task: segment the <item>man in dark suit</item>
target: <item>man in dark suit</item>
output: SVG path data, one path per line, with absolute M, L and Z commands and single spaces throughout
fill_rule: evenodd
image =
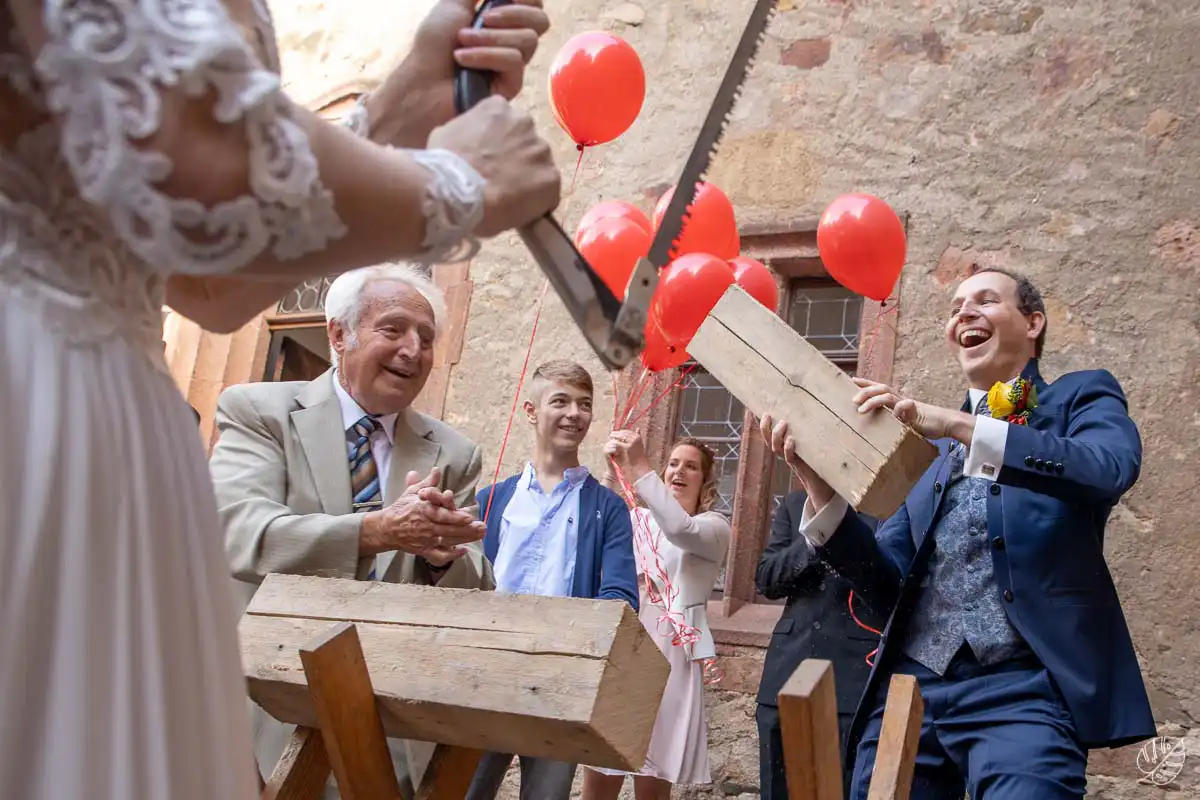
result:
M 782 687 L 802 661 L 809 658 L 828 659 L 834 665 L 840 735 L 844 742 L 854 710 L 869 676 L 868 656 L 878 643 L 879 636 L 858 625 L 850 614 L 850 585 L 827 568 L 813 553 L 813 549 L 799 531 L 806 495 L 801 490 L 787 494 L 773 518 L 771 536 L 756 568 L 756 585 L 760 593 L 771 600 L 787 598 L 787 603 L 767 650 L 757 701 L 757 719 L 760 742 L 760 792 L 763 800 L 788 800 L 777 697 Z M 887 614 L 875 614 L 857 596 L 854 600 L 854 613 L 864 624 L 879 631 Z M 862 515 L 863 522 L 874 529 L 875 519 Z
M 1123 745 L 1155 736 L 1155 725 L 1129 633 L 1103 552 L 1104 526 L 1113 507 L 1138 478 L 1143 447 L 1119 383 L 1107 370 L 1071 372 L 1048 384 L 1037 371 L 1047 324 L 1041 296 L 1027 278 L 987 268 L 963 281 L 955 294 L 944 334 L 963 370 L 969 391 L 960 411 L 907 399 L 890 387 L 856 378 L 861 390 L 854 400 L 862 413 L 885 408 L 938 445 L 939 457 L 912 490 L 903 506 L 873 533 L 797 455 L 785 425 L 763 418 L 762 428 L 774 451 L 785 456 L 809 493 L 800 530 L 828 563 L 876 607 L 894 605 L 864 697 L 852 725 L 847 751 L 854 760 L 852 799 L 865 798 L 878 743 L 887 679 L 898 672 L 916 676 L 926 708 L 912 791 L 913 800 L 961 798 L 964 790 L 987 800 L 1071 800 L 1084 797 L 1088 749 Z

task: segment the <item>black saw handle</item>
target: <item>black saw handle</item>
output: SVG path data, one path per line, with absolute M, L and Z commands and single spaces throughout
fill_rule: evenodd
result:
M 476 70 L 456 68 L 454 87 L 454 101 L 457 114 L 461 114 L 491 95 L 494 73 Z M 478 9 L 471 25 L 475 30 L 483 27 L 483 14 L 490 9 L 511 4 L 512 0 L 485 0 Z

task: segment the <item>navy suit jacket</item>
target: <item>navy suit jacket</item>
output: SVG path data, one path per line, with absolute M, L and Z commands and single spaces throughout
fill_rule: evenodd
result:
M 1104 530 L 1110 511 L 1139 476 L 1142 448 L 1138 430 L 1129 416 L 1123 391 L 1113 375 L 1103 370 L 1070 373 L 1047 385 L 1032 360 L 1022 374 L 1035 383 L 1039 401 L 1026 426 L 1009 425 L 1003 465 L 987 497 L 987 519 L 995 577 L 1009 618 L 1057 684 L 1073 718 L 1081 744 L 1086 747 L 1114 747 L 1152 737 L 1156 731 L 1148 699 L 1122 609 L 1103 555 Z M 898 659 L 934 546 L 933 532 L 940 514 L 949 477 L 948 441 L 938 441 L 940 456 L 918 482 L 901 508 L 874 533 L 851 510 L 819 553 L 875 607 L 893 607 L 874 668 L 851 731 L 848 752 L 853 755 L 880 685 Z
M 571 596 L 581 598 L 625 600 L 637 611 L 639 601 L 630 512 L 625 502 L 613 491 L 602 485 L 589 475 L 585 480 L 579 495 L 579 518 L 576 563 Z M 487 512 L 486 530 L 483 543 L 485 556 L 494 564 L 498 552 L 502 517 L 522 475 L 518 474 L 480 491 L 476 496 L 481 514 L 488 508 L 489 495 L 494 491 L 496 496 Z
M 773 518 L 770 539 L 756 567 L 756 587 L 761 594 L 772 600 L 786 598 L 787 603 L 773 632 L 764 662 L 757 703 L 777 707 L 779 692 L 802 661 L 810 658 L 829 659 L 834 665 L 838 713 L 848 720 L 863 693 L 869 674 L 867 656 L 878 645 L 879 636 L 859 627 L 850 614 L 849 597 L 852 587 L 817 558 L 799 531 L 806 495 L 803 491 L 794 491 L 785 496 Z M 855 614 L 867 625 L 881 631 L 887 615 L 879 616 L 855 597 Z M 869 516 L 859 516 L 874 531 L 877 522 Z

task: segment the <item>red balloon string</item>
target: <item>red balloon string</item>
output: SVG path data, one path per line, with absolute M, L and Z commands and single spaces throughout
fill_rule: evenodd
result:
M 886 301 L 879 304 L 875 318 L 870 331 L 867 335 L 867 347 L 861 363 L 863 367 L 857 370 L 859 375 L 872 375 L 872 357 L 879 334 L 885 322 L 885 316 L 895 314 L 898 310 L 898 304 L 894 301 L 889 305 Z
M 544 300 L 550 284 L 547 279 L 543 284 L 536 307 L 526 352 L 503 437 L 500 446 L 492 483 L 493 488 L 498 480 L 502 465 L 504 453 L 509 440 L 524 381 L 527 374 Z M 579 146 L 579 160 L 576 167 L 575 174 L 566 196 L 568 201 L 573 198 L 575 185 L 583 155 L 583 147 Z M 493 494 L 489 493 L 488 503 L 483 516 L 483 520 L 486 524 L 492 501 Z M 564 211 L 569 204 L 564 202 Z
M 522 386 L 526 376 L 544 301 L 549 284 L 548 280 L 543 283 L 542 290 L 538 299 L 526 353 L 514 396 L 512 405 L 500 447 L 492 483 L 492 489 L 489 493 L 488 502 L 483 515 L 483 521 L 486 525 L 495 492 L 495 488 L 503 461 L 504 454 L 510 435 L 518 403 L 520 399 Z
M 622 429 L 628 426 L 628 419 L 632 411 L 640 400 L 649 384 L 650 370 L 644 367 L 641 373 L 625 404 L 617 416 L 614 420 L 614 430 Z
M 700 631 L 687 623 L 680 611 L 675 608 L 679 592 L 662 563 L 659 547 L 661 532 L 654 534 L 649 523 L 649 512 L 637 506 L 634 488 L 624 476 L 617 464 L 610 459 L 614 474 L 634 519 L 635 552 L 646 588 L 646 594 L 651 603 L 663 612 L 655 620 L 660 636 L 670 632 L 672 646 L 691 646 L 700 639 Z M 631 414 L 652 381 L 651 373 L 644 369 L 631 393 L 629 400 L 615 420 L 614 429 L 629 428 L 663 400 L 672 389 L 679 384 L 695 365 L 691 365 L 679 375 L 670 387 L 653 398 L 650 403 L 631 419 Z M 714 657 L 703 661 L 702 673 L 704 685 L 715 685 L 724 677 Z
M 626 427 L 630 427 L 636 424 L 640 420 L 672 391 L 681 385 L 685 378 L 696 368 L 696 364 L 692 363 L 682 370 L 678 376 L 672 384 L 653 399 L 647 407 L 643 409 L 636 415 L 626 423 Z
M 878 635 L 882 635 L 881 631 L 870 626 L 862 622 L 855 613 L 853 604 L 854 592 L 850 591 L 848 599 L 849 612 L 854 622 L 861 628 L 871 633 Z M 870 666 L 874 666 L 874 658 L 878 652 L 877 647 L 865 656 L 866 663 Z
M 862 360 L 862 369 L 858 370 L 859 374 L 872 375 L 872 356 L 878 335 L 884 324 L 886 315 L 893 314 L 898 310 L 898 305 L 894 300 L 890 305 L 885 301 L 879 304 L 874 322 L 869 333 L 866 351 Z M 848 599 L 849 611 L 853 620 L 860 628 L 877 635 L 882 635 L 882 632 L 863 623 L 855 613 L 853 604 L 854 594 L 851 590 Z M 867 654 L 865 661 L 870 666 L 874 666 L 874 658 L 878 652 L 878 647 Z
M 577 144 L 578 156 L 577 162 L 568 194 L 573 195 L 575 187 L 579 174 L 585 151 L 585 145 L 581 144 Z

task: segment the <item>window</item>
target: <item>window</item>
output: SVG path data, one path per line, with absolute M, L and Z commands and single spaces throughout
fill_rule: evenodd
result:
M 697 365 L 688 375 L 681 386 L 678 437 L 689 436 L 701 440 L 714 451 L 719 500 L 714 509 L 729 516 L 733 515 L 733 505 L 743 430 L 744 408 L 741 402 L 724 388 L 717 380 Z

